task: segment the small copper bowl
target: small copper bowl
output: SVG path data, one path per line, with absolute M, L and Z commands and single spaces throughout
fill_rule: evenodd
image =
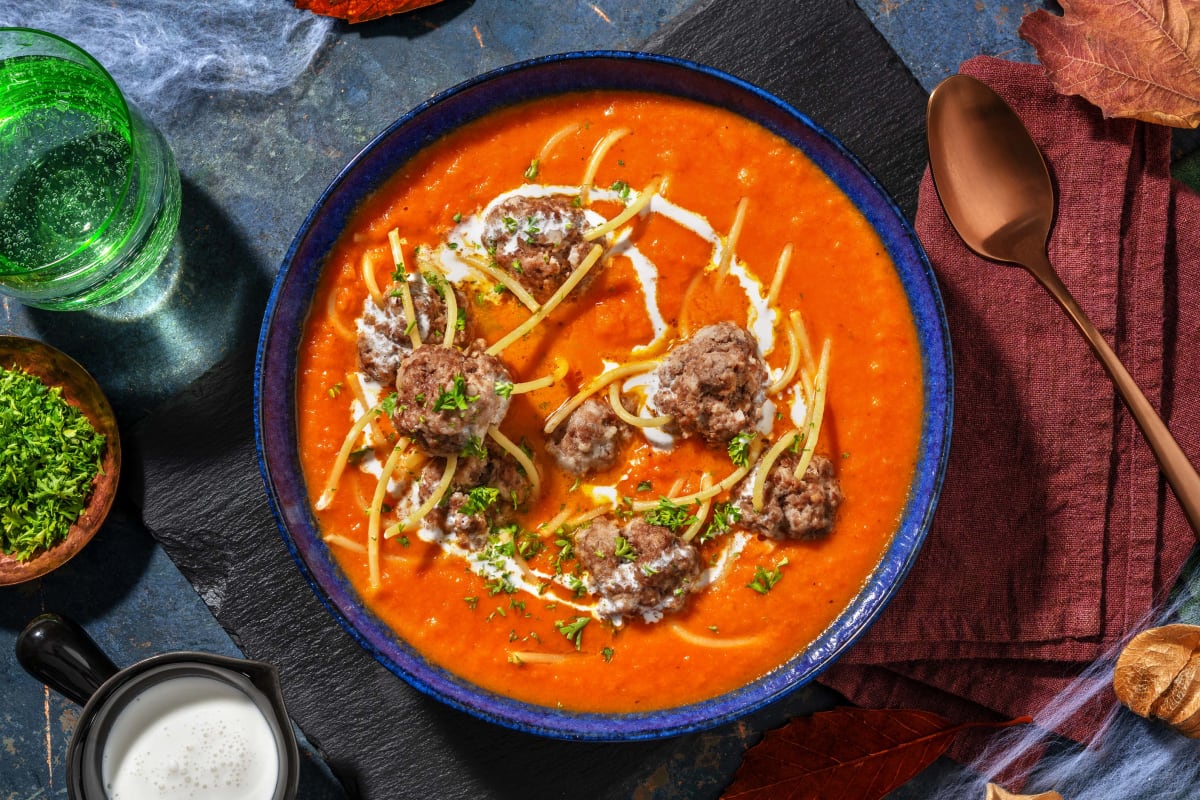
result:
M 0 586 L 20 583 L 45 575 L 68 561 L 92 539 L 106 518 L 115 497 L 121 464 L 121 445 L 115 416 L 107 399 L 94 379 L 82 366 L 58 349 L 37 340 L 13 336 L 0 336 L 0 368 L 11 369 L 15 366 L 40 379 L 48 386 L 61 388 L 61 398 L 82 411 L 96 431 L 105 436 L 105 445 L 101 457 L 101 471 L 95 479 L 90 497 L 81 515 L 71 527 L 66 538 L 53 547 L 39 552 L 24 563 L 0 551 Z

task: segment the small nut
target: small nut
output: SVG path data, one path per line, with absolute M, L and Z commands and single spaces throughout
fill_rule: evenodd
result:
M 1175 624 L 1146 630 L 1134 637 L 1126 646 L 1118 658 L 1114 672 L 1113 685 L 1118 699 L 1135 713 L 1143 717 L 1161 719 L 1189 737 L 1200 738 L 1200 626 Z

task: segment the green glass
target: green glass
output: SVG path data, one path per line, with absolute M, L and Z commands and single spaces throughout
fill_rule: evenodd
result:
M 163 262 L 174 238 L 180 213 L 180 180 L 173 156 L 161 134 L 124 97 L 104 68 L 82 49 L 53 34 L 21 28 L 0 28 L 0 291 L 34 307 L 63 310 L 91 307 L 116 300 L 134 290 Z

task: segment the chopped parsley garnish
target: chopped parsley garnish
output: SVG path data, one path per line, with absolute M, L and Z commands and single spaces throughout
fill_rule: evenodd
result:
M 514 218 L 510 216 L 506 216 L 501 219 L 503 224 L 508 233 L 516 233 L 519 228 L 519 222 Z
M 398 397 L 397 393 L 393 392 L 387 396 L 384 400 L 379 403 L 378 408 L 380 413 L 390 416 L 395 412 Z
M 529 181 L 533 181 L 537 179 L 539 172 L 539 159 L 535 158 L 531 160 L 529 167 L 525 170 L 524 175 L 525 179 Z
M 466 395 L 466 382 L 464 374 L 454 375 L 452 388 L 448 390 L 442 389 L 434 403 L 433 410 L 438 411 L 467 410 L 470 404 L 478 401 L 479 397 Z
M 541 230 L 534 216 L 527 216 L 524 233 L 528 242 L 532 242 L 533 238 L 541 233 Z
M 616 536 L 614 542 L 614 557 L 628 561 L 635 561 L 638 557 L 638 553 L 632 546 L 627 539 L 621 536 Z
M 627 202 L 630 196 L 631 188 L 628 183 L 622 180 L 618 180 L 613 183 L 610 188 L 614 191 L 616 191 L 620 200 Z
M 756 565 L 754 579 L 746 586 L 757 592 L 764 595 L 771 591 L 776 584 L 783 578 L 781 568 L 788 564 L 788 559 L 784 558 L 777 563 L 775 568 L 769 571 L 760 565 Z
M 586 616 L 578 616 L 569 621 L 557 620 L 555 623 L 556 628 L 563 636 L 574 644 L 578 651 L 581 647 L 581 641 L 582 631 L 591 620 L 591 618 Z
M 637 486 L 636 490 L 639 492 L 646 492 L 652 490 L 652 486 L 651 482 L 647 480 L 642 480 Z
M 62 399 L 60 389 L 47 387 L 40 379 L 19 369 L 0 369 L 0 550 L 24 562 L 40 549 L 52 547 L 65 539 L 71 526 L 79 517 L 92 490 L 92 482 L 100 470 L 105 437 L 97 432 L 79 409 Z
M 476 609 L 478 604 L 479 598 L 476 596 L 467 596 L 463 598 L 463 599 L 472 610 Z
M 422 272 L 422 276 L 429 287 L 436 293 L 439 298 L 445 299 L 445 280 L 442 275 L 432 270 L 427 270 Z
M 715 504 L 712 518 L 700 538 L 701 543 L 709 541 L 730 531 L 732 525 L 740 520 L 742 513 L 741 508 L 732 501 Z
M 645 513 L 645 520 L 651 524 L 666 527 L 673 531 L 696 522 L 697 517 L 689 512 L 687 507 L 676 503 L 665 497 L 661 497 L 657 507 Z
M 601 655 L 606 663 L 611 662 L 613 657 L 615 653 L 614 648 L 605 646 L 601 651 Z
M 331 398 L 337 398 L 340 394 L 344 386 L 339 382 L 331 386 L 327 391 L 328 396 Z
M 463 514 L 470 515 L 481 513 L 497 501 L 499 494 L 499 489 L 484 486 L 471 489 L 467 492 L 467 500 L 460 509 Z
M 347 457 L 347 463 L 352 464 L 358 464 L 369 453 L 373 452 L 373 447 L 368 446 L 351 451 Z
M 459 332 L 465 331 L 466 327 L 466 313 L 464 308 L 460 307 L 457 310 L 455 325 L 455 330 Z
M 582 202 L 582 197 L 578 195 L 572 198 L 571 203 L 573 207 L 578 208 L 582 207 L 583 203 Z
M 742 467 L 748 466 L 748 457 L 750 444 L 757 435 L 754 431 L 745 431 L 737 434 L 730 440 L 727 446 L 727 452 L 732 462 L 735 466 Z
M 508 381 L 500 380 L 496 380 L 494 385 L 496 394 L 503 398 L 510 398 L 513 392 L 514 384 Z
M 562 574 L 563 570 L 562 562 L 573 559 L 574 557 L 574 542 L 569 538 L 563 537 L 555 540 L 554 544 L 558 546 L 560 549 L 553 559 L 553 563 L 556 574 Z
M 452 218 L 453 222 L 457 223 L 461 222 L 462 218 L 461 212 L 456 212 Z
M 460 455 L 464 457 L 474 457 L 486 459 L 488 455 L 486 448 L 480 436 L 470 436 L 460 452 Z

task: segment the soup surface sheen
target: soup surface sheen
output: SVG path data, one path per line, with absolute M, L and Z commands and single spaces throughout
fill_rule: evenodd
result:
M 801 151 L 762 128 L 727 111 L 680 99 L 640 92 L 573 93 L 505 109 L 467 125 L 423 150 L 357 211 L 329 258 L 306 326 L 297 376 L 301 460 L 321 531 L 344 572 L 373 612 L 431 661 L 489 690 L 532 703 L 581 711 L 628 712 L 672 707 L 720 695 L 775 669 L 811 643 L 851 601 L 879 560 L 899 520 L 916 462 L 923 399 L 918 339 L 898 276 L 878 237 L 851 202 Z M 429 256 L 458 288 L 473 336 L 494 344 L 530 316 L 530 309 L 462 259 L 490 259 L 478 241 L 484 209 L 505 193 L 578 196 L 591 163 L 596 172 L 581 202 L 592 224 L 614 217 L 660 182 L 649 206 L 618 230 L 584 286 L 498 355 L 517 383 L 559 372 L 552 386 L 515 394 L 499 429 L 529 453 L 541 476 L 541 494 L 518 509 L 524 563 L 508 559 L 509 584 L 427 526 L 379 538 L 372 574 L 370 508 L 395 434 L 381 417 L 352 444 L 357 454 L 323 502 L 319 501 L 352 423 L 392 388 L 361 380 L 355 334 L 373 283 L 386 294 L 395 269 L 387 235 L 396 229 L 409 271 Z M 706 572 L 682 608 L 654 622 L 628 617 L 618 626 L 594 613 L 594 597 L 574 592 L 570 521 L 611 503 L 627 518 L 662 496 L 686 497 L 736 469 L 726 448 L 650 431 L 633 433 L 615 467 L 579 479 L 560 470 L 545 450 L 547 418 L 592 379 L 619 364 L 660 358 L 703 326 L 729 320 L 752 333 L 774 382 L 790 362 L 789 312 L 795 310 L 817 354 L 830 342 L 824 413 L 815 450 L 831 460 L 844 496 L 831 533 L 811 540 L 773 540 L 733 528 L 698 545 Z M 813 399 L 798 379 L 771 398 L 756 438 L 756 455 L 804 424 Z M 375 533 L 395 524 L 414 507 L 404 474 L 396 474 L 383 501 Z M 792 253 L 773 304 L 768 292 L 786 245 Z M 708 504 L 687 503 L 690 513 L 704 512 L 705 532 L 727 491 Z M 620 385 L 635 400 L 649 391 L 636 375 Z M 598 141 L 622 129 L 602 158 L 593 158 Z M 725 248 L 733 253 L 724 279 L 718 275 Z

